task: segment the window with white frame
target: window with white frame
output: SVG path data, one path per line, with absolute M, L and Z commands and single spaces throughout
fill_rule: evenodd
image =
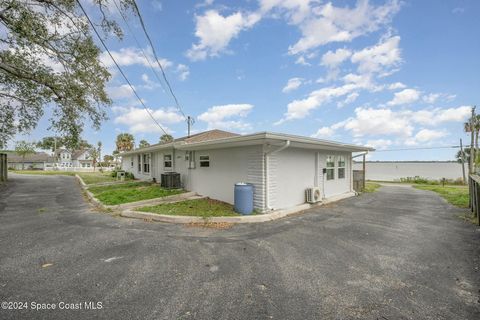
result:
M 209 155 L 200 155 L 199 157 L 199 161 L 200 167 L 210 167 L 210 160 Z
M 169 169 L 171 169 L 173 165 L 172 160 L 172 155 L 170 154 L 165 154 L 164 157 L 164 168 Z
M 327 156 L 326 161 L 326 180 L 333 180 L 335 177 L 335 157 L 333 156 Z
M 143 154 L 143 172 L 146 173 L 150 173 L 150 155 L 148 152 L 147 154 Z
M 345 177 L 345 156 L 338 156 L 337 160 L 338 172 L 338 179 L 344 179 Z
M 131 163 L 131 168 L 135 167 L 134 166 L 134 158 L 135 157 L 131 156 L 131 161 L 130 165 Z
M 143 171 L 142 170 L 141 160 L 142 158 L 140 154 L 138 154 L 137 157 L 138 165 L 137 163 L 138 171 L 139 172 Z

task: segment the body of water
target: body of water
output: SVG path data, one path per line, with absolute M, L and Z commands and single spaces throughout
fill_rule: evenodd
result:
M 417 176 L 434 180 L 438 180 L 443 178 L 450 179 L 455 179 L 462 178 L 462 165 L 455 162 L 366 162 L 366 179 L 368 180 L 391 181 L 400 180 L 400 178 L 413 177 Z M 362 170 L 362 163 L 357 161 L 354 165 L 354 170 Z M 465 165 L 466 174 L 468 174 L 468 164 Z

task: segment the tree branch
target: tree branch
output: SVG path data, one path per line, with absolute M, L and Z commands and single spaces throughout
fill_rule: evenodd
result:
M 11 66 L 7 64 L 0 60 L 0 70 L 2 70 L 18 78 L 22 78 L 23 79 L 32 81 L 36 83 L 44 86 L 50 89 L 55 95 L 59 100 L 63 100 L 64 96 L 58 92 L 60 90 L 53 85 L 35 77 L 34 75 L 30 74 L 27 72 L 16 67 Z

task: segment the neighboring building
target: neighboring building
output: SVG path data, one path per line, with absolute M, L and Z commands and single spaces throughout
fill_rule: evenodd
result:
M 144 148 L 122 153 L 122 169 L 132 173 L 137 178 L 145 180 L 155 179 L 159 182 L 164 172 L 180 172 L 183 187 L 193 192 L 230 203 L 234 202 L 234 184 L 238 182 L 246 182 L 254 185 L 254 207 L 263 212 L 271 210 L 292 207 L 306 202 L 306 189 L 314 187 L 318 188 L 322 199 L 353 195 L 352 152 L 362 152 L 374 149 L 366 147 L 292 135 L 265 132 L 246 135 L 240 135 L 218 130 L 214 130 L 174 140 L 173 142 L 153 145 Z
M 55 152 L 55 156 L 57 160 L 57 166 L 61 168 L 68 168 L 72 167 L 77 168 L 93 168 L 93 159 L 90 155 L 91 150 L 87 149 L 77 150 L 72 152 L 68 150 L 64 149 L 59 149 Z
M 24 159 L 19 155 L 14 152 L 9 152 L 7 156 L 7 167 L 13 169 L 18 170 L 22 170 L 22 166 L 26 170 L 44 170 L 53 167 L 54 163 L 54 157 L 49 155 L 44 152 L 39 152 L 32 154 L 26 155 Z

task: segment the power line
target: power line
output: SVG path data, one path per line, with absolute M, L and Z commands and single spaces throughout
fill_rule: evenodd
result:
M 144 103 L 125 74 L 116 61 L 111 53 L 100 35 L 95 27 L 95 26 L 87 14 L 80 2 L 80 0 L 76 0 L 80 8 L 86 17 L 89 23 L 100 41 L 119 71 L 122 75 L 134 94 L 137 98 L 143 107 L 147 112 L 152 119 L 162 131 L 166 134 L 168 134 L 166 131 L 153 116 L 148 108 Z
M 139 20 L 142 28 L 150 45 L 152 49 L 153 54 L 157 63 L 161 69 L 162 75 L 168 87 L 171 94 L 175 101 L 176 106 L 184 117 L 186 119 L 187 119 L 181 107 L 175 94 L 174 93 L 172 88 L 167 78 L 163 68 L 156 53 L 155 48 L 147 31 L 142 16 L 135 0 L 133 0 L 132 3 L 138 15 Z
M 138 39 L 135 35 L 128 21 L 123 12 L 119 7 L 117 3 L 117 0 L 113 0 L 113 2 L 118 12 L 121 16 L 127 27 L 134 40 L 150 67 L 155 76 L 166 93 L 168 89 L 164 87 L 163 81 L 158 74 L 153 65 L 148 57 L 148 56 L 143 49 Z
M 391 149 L 377 150 L 373 152 L 383 152 L 400 151 L 419 150 L 423 150 L 442 149 L 447 149 L 456 148 L 460 148 L 460 146 L 441 146 L 437 147 L 425 147 L 409 148 L 395 149 Z

